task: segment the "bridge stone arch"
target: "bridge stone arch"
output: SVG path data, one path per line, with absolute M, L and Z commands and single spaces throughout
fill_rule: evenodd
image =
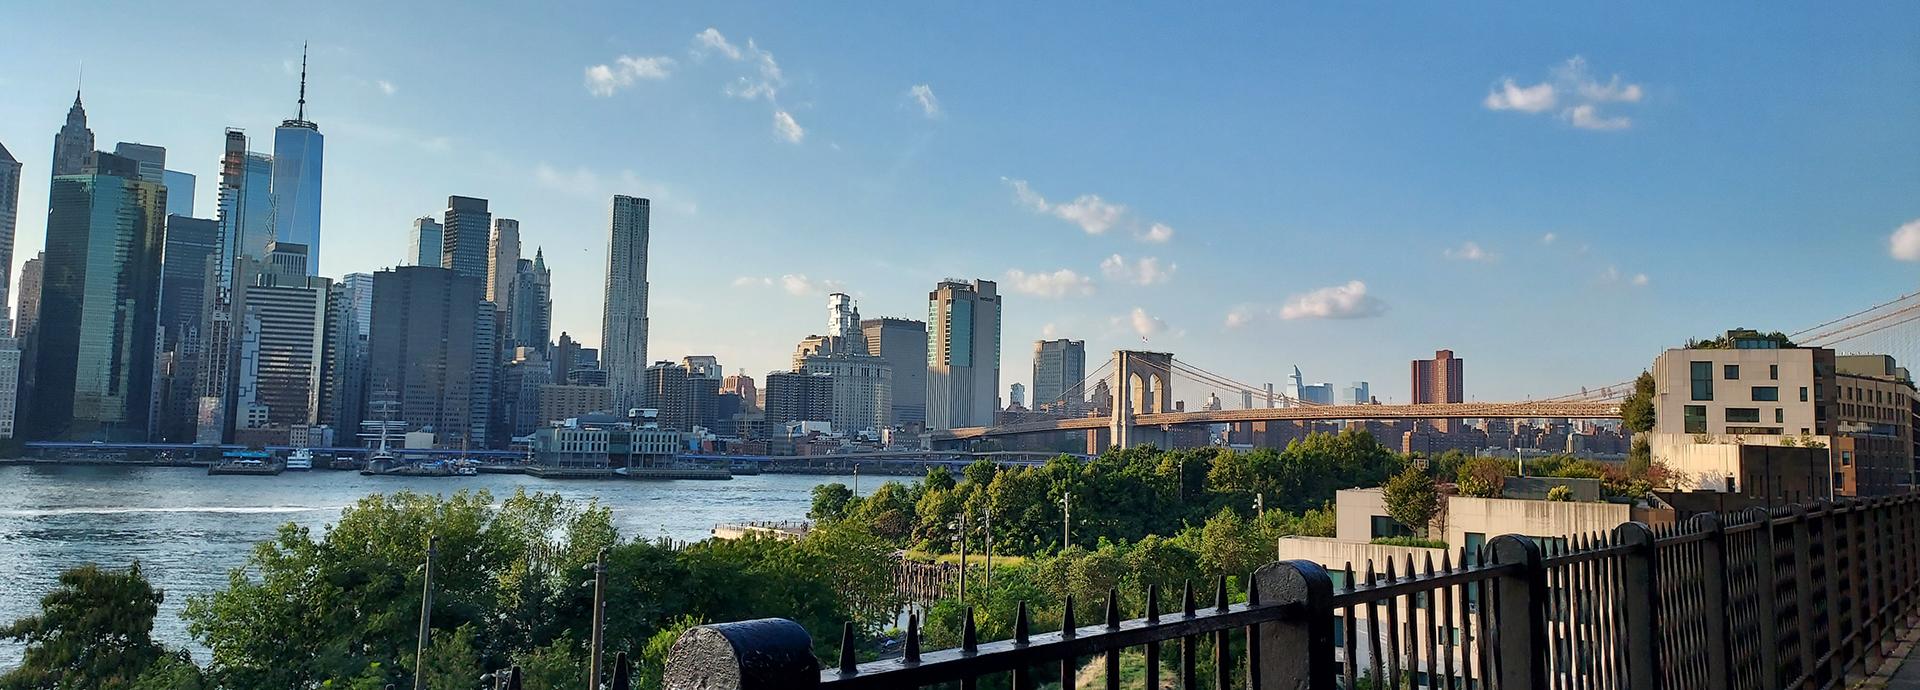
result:
M 1169 353 L 1124 350 L 1114 352 L 1115 371 L 1112 389 L 1115 394 L 1110 432 L 1112 444 L 1122 447 L 1132 447 L 1138 442 L 1133 417 L 1138 414 L 1153 414 L 1173 411 L 1172 374 L 1173 355 Z

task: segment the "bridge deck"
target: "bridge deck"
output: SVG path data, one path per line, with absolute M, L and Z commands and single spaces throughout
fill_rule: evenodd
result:
M 1211 411 L 1136 414 L 1133 418 L 1136 426 L 1149 427 L 1271 421 L 1343 421 L 1421 419 L 1538 418 L 1561 419 L 1603 419 L 1619 417 L 1619 404 L 1614 402 L 1523 402 L 1519 403 L 1459 403 L 1404 405 L 1327 405 Z M 1015 424 L 996 427 L 964 427 L 935 432 L 934 440 L 955 440 L 1063 431 L 1107 428 L 1112 423 L 1108 417 L 1082 417 Z

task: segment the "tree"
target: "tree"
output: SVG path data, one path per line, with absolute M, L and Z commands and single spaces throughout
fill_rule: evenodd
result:
M 1570 487 L 1563 485 L 1551 487 L 1547 492 L 1545 497 L 1547 501 L 1565 502 L 1573 500 L 1573 495 Z
M 1384 485 L 1384 498 L 1389 516 L 1423 536 L 1427 534 L 1434 516 L 1439 512 L 1439 498 L 1432 477 L 1418 467 L 1410 466 Z
M 1473 457 L 1460 466 L 1457 471 L 1457 486 L 1460 494 L 1464 496 L 1488 498 L 1502 496 L 1505 479 L 1511 474 L 1512 464 L 1503 460 L 1487 457 Z
M 811 492 L 812 503 L 807 514 L 808 518 L 818 521 L 832 521 L 842 519 L 846 514 L 850 504 L 854 499 L 853 493 L 846 485 L 838 483 L 816 485 Z
M 1631 441 L 1627 464 L 1627 470 L 1630 477 L 1637 479 L 1645 478 L 1652 465 L 1651 449 L 1649 440 L 1643 436 L 1638 436 Z M 1789 436 L 1787 440 L 1792 440 Z
M 26 644 L 20 666 L 0 676 L 0 687 L 6 690 L 73 689 L 131 689 L 154 664 L 169 656 L 164 647 L 151 639 L 152 624 L 165 594 L 151 586 L 136 562 L 124 571 L 105 569 L 90 563 L 62 572 L 56 588 L 41 598 L 41 613 L 14 621 L 0 631 L 0 636 Z
M 1656 382 L 1650 372 L 1644 371 L 1635 379 L 1633 391 L 1621 402 L 1621 412 L 1624 427 L 1631 432 L 1642 433 L 1652 431 L 1656 422 L 1656 410 L 1653 402 L 1655 394 Z

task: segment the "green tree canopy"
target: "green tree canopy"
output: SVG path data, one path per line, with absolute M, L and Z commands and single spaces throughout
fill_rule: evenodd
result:
M 1439 498 L 1432 477 L 1417 467 L 1409 466 L 1384 486 L 1384 498 L 1389 516 L 1421 535 L 1426 535 L 1437 512 Z
M 136 562 L 124 570 L 105 569 L 91 563 L 61 572 L 56 588 L 41 598 L 39 614 L 22 618 L 0 629 L 0 636 L 26 644 L 21 666 L 0 676 L 0 690 L 112 690 L 134 688 L 138 682 L 150 686 L 178 667 L 178 659 L 151 638 L 152 625 L 165 593 L 152 587 Z M 142 678 L 155 664 L 164 664 L 163 672 L 151 678 Z M 177 674 L 196 680 L 197 675 L 180 669 Z

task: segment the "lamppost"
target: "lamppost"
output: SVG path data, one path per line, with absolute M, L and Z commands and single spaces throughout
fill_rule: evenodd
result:
M 955 530 L 954 540 L 958 542 L 960 561 L 959 596 L 962 605 L 966 603 L 966 574 L 968 562 L 966 533 L 967 529 L 967 512 L 963 509 L 960 513 L 957 521 L 949 524 L 949 528 Z
M 1063 533 L 1061 549 L 1063 553 L 1070 545 L 1071 509 L 1071 491 L 1065 491 L 1061 499 L 1061 504 L 1063 511 Z
M 593 589 L 593 596 L 590 640 L 590 687 L 596 690 L 601 686 L 604 643 L 604 616 L 605 606 L 604 595 L 606 580 L 606 565 L 607 549 L 601 548 L 598 552 L 594 563 L 583 566 L 594 574 L 594 578 L 591 582 Z
M 859 496 L 859 476 L 860 464 L 856 462 L 853 466 L 853 470 L 852 477 L 853 485 L 852 489 L 854 498 Z
M 426 558 L 423 568 L 424 574 L 422 606 L 417 641 L 414 686 L 415 690 L 424 690 L 424 655 L 429 642 L 431 611 L 433 596 L 433 585 L 434 561 L 437 554 L 438 536 L 430 536 Z
M 1256 499 L 1254 503 L 1256 510 L 1257 518 L 1264 518 L 1264 492 L 1256 493 Z
M 985 580 L 990 585 L 993 572 L 992 560 L 993 554 L 993 537 L 990 506 L 984 504 L 982 508 L 984 521 L 986 560 L 986 571 Z

